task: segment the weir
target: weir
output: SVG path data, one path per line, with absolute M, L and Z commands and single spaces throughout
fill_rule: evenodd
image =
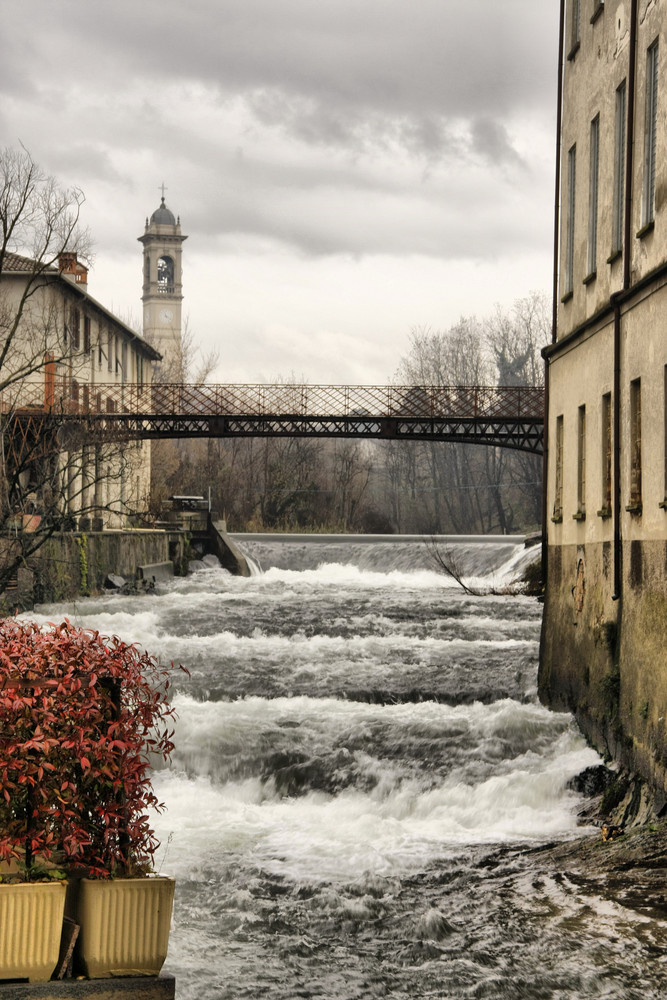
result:
M 554 869 L 544 859 L 547 844 L 579 837 L 585 800 L 568 785 L 583 769 L 600 764 L 568 714 L 550 712 L 537 701 L 536 681 L 541 605 L 533 599 L 504 592 L 524 549 L 518 538 L 440 538 L 486 595 L 468 594 L 434 569 L 422 538 L 234 536 L 234 542 L 264 570 L 245 579 L 214 566 L 157 585 L 150 599 L 111 595 L 43 609 L 38 622 L 69 616 L 73 622 L 139 643 L 165 662 L 183 663 L 190 675 L 175 673 L 172 691 L 178 716 L 173 767 L 154 773 L 155 792 L 168 808 L 157 819 L 160 871 L 176 876 L 175 920 L 165 972 L 177 976 L 180 1000 L 219 1000 L 221 984 L 230 996 L 291 1000 L 303 993 L 340 1000 L 350 997 L 444 995 L 498 998 L 519 983 L 526 996 L 604 996 L 620 1000 L 641 966 L 643 996 L 660 995 L 662 970 L 654 955 L 662 940 L 659 922 L 645 914 L 633 920 L 628 896 L 616 903 L 613 884 L 570 878 L 573 845 Z

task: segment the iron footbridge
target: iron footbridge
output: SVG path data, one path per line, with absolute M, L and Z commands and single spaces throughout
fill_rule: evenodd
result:
M 61 387 L 52 386 L 46 399 L 43 386 L 25 387 L 13 408 L 13 419 L 30 435 L 27 422 L 42 424 L 55 422 L 90 439 L 123 440 L 183 438 L 298 437 L 356 438 L 376 440 L 441 441 L 481 444 L 541 454 L 543 449 L 544 391 L 541 387 L 519 386 L 348 385 L 272 384 L 79 384 L 72 382 Z

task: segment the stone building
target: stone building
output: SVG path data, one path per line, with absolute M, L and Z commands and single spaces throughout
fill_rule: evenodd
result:
M 124 385 L 149 386 L 152 378 L 152 364 L 160 359 L 159 352 L 88 293 L 88 272 L 73 253 L 62 253 L 55 267 L 12 253 L 5 253 L 0 274 L 0 318 L 4 331 L 19 317 L 8 354 L 2 359 L 0 413 L 4 415 L 3 435 L 10 435 L 8 416 L 17 409 L 38 419 L 40 412 L 71 414 L 116 411 L 123 402 Z M 150 487 L 150 442 L 133 441 L 117 444 L 82 439 L 76 442 L 62 423 L 58 459 L 47 456 L 53 467 L 44 475 L 43 465 L 33 462 L 11 488 L 22 495 L 5 498 L 11 515 L 22 508 L 26 514 L 44 515 L 57 494 L 60 513 L 70 527 L 125 527 L 134 515 L 145 511 Z M 10 440 L 3 440 L 3 460 L 10 461 Z
M 558 249 L 554 278 L 555 306 L 554 342 L 544 351 L 548 369 L 546 513 L 547 521 L 547 592 L 541 648 L 540 694 L 551 706 L 571 709 L 594 744 L 645 775 L 662 795 L 667 788 L 667 319 L 667 4 L 660 0 L 562 0 L 559 112 Z

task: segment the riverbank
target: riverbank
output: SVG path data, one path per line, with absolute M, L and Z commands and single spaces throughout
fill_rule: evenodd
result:
M 573 840 L 531 849 L 506 849 L 496 855 L 497 865 L 490 859 L 484 863 L 492 870 L 509 866 L 513 858 L 521 856 L 524 863 L 529 857 L 531 870 L 554 879 L 567 880 L 577 893 L 598 897 L 652 919 L 667 920 L 667 892 L 665 880 L 665 867 L 667 863 L 667 820 L 658 820 L 628 830 L 622 835 L 605 841 L 600 833 Z

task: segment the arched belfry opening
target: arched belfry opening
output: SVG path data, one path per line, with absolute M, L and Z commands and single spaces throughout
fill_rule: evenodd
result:
M 174 289 L 174 278 L 175 268 L 174 261 L 169 255 L 163 255 L 158 260 L 157 265 L 159 290 L 161 294 L 172 294 Z

